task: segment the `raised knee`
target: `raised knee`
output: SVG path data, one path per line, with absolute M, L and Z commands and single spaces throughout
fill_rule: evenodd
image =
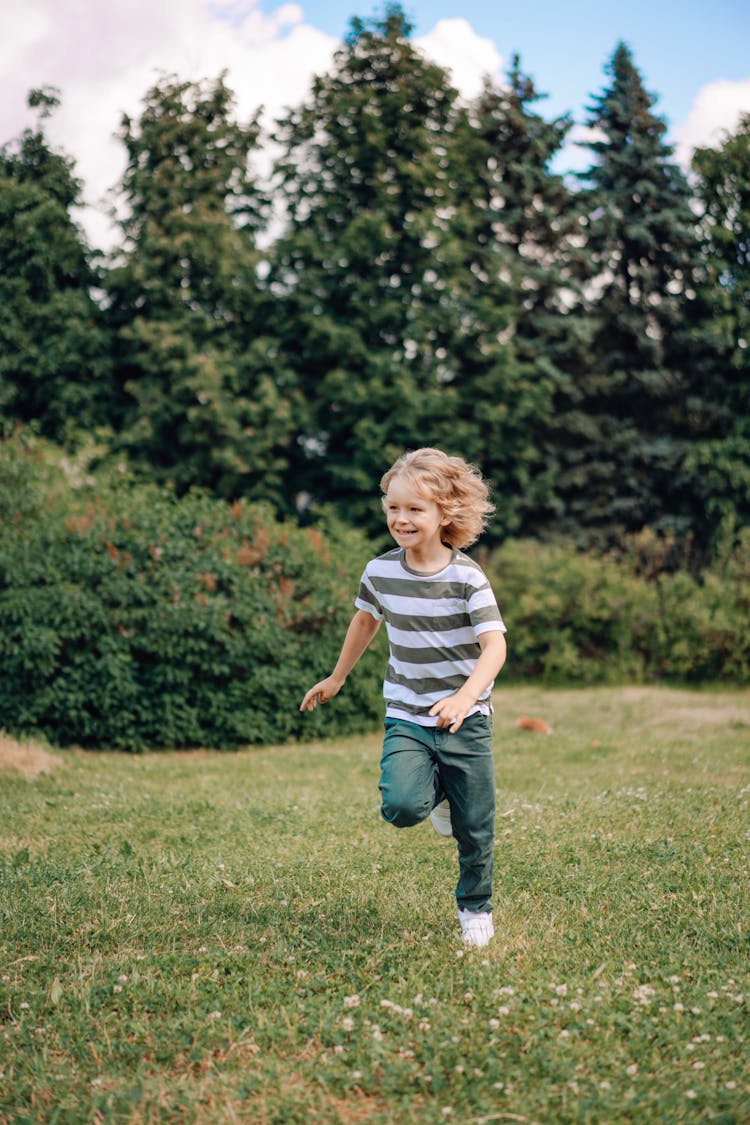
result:
M 412 827 L 422 822 L 429 815 L 430 809 L 425 804 L 407 803 L 394 804 L 384 800 L 381 809 L 381 814 L 384 820 L 398 828 Z

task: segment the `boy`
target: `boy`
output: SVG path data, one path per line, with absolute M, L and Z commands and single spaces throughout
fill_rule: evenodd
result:
M 485 946 L 494 934 L 491 911 L 495 800 L 490 692 L 506 657 L 505 628 L 490 585 L 480 568 L 459 549 L 475 542 L 493 511 L 486 483 L 472 466 L 437 449 L 425 448 L 403 455 L 382 478 L 381 485 L 388 528 L 398 546 L 366 565 L 355 604 L 356 608 L 333 673 L 307 691 L 299 709 L 309 711 L 335 697 L 385 618 L 391 653 L 384 683 L 386 714 L 380 785 L 383 818 L 397 827 L 412 826 L 429 816 L 438 833 L 456 838 L 459 858 L 459 878 L 456 893 L 463 939 L 467 945 Z

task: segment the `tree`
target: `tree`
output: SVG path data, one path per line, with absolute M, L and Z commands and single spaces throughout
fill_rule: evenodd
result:
M 121 189 L 128 209 L 122 225 L 125 244 L 110 274 L 111 318 L 117 338 L 117 372 L 121 390 L 119 441 L 135 465 L 160 480 L 172 481 L 180 492 L 197 484 L 228 498 L 242 493 L 281 502 L 287 448 L 292 430 L 292 390 L 278 364 L 274 343 L 263 330 L 267 315 L 258 279 L 259 251 L 255 242 L 264 222 L 266 203 L 248 165 L 260 137 L 257 119 L 241 125 L 233 119 L 233 96 L 222 76 L 213 82 L 189 83 L 167 76 L 147 91 L 139 121 L 123 117 L 121 133 L 128 159 Z
M 462 205 L 457 192 L 458 130 L 465 138 L 464 116 L 445 72 L 422 56 L 409 41 L 411 27 L 399 5 L 388 5 L 383 16 L 370 21 L 355 19 L 330 73 L 315 79 L 309 98 L 279 121 L 275 136 L 283 152 L 276 166 L 277 188 L 286 205 L 287 229 L 276 245 L 270 284 L 278 298 L 279 330 L 287 360 L 299 374 L 309 408 L 293 480 L 295 490 L 315 502 L 330 501 L 350 519 L 379 530 L 383 523 L 376 497 L 378 476 L 407 447 L 434 443 L 483 463 L 490 447 L 498 448 L 503 432 L 513 445 L 506 422 L 513 369 L 512 349 L 500 337 L 510 329 L 508 282 L 501 280 L 493 247 L 485 270 L 470 239 L 477 216 Z
M 689 291 L 698 248 L 687 180 L 672 159 L 672 148 L 663 140 L 667 125 L 651 111 L 655 100 L 645 89 L 628 47 L 620 43 L 607 68 L 612 83 L 592 101 L 587 124 L 594 132 L 592 166 L 582 175 L 587 211 L 587 241 L 595 272 L 589 285 L 587 305 L 594 329 L 587 369 L 560 406 L 558 496 L 560 511 L 558 528 L 575 533 L 579 527 L 590 541 L 606 544 L 646 525 L 679 533 L 689 527 L 683 501 L 689 485 L 685 465 L 687 435 L 684 407 L 689 378 L 685 367 L 688 357 L 681 334 L 683 302 Z
M 694 189 L 699 203 L 702 238 L 702 256 L 697 284 L 696 327 L 691 339 L 696 359 L 691 401 L 695 440 L 687 459 L 694 483 L 694 522 L 705 540 L 711 541 L 726 520 L 738 526 L 750 523 L 750 114 L 743 115 L 734 134 L 727 134 L 717 147 L 698 148 L 693 155 Z
M 0 408 L 5 418 L 23 423 L 36 422 L 43 435 L 63 443 L 104 421 L 111 386 L 109 380 L 108 343 L 100 312 L 91 295 L 98 280 L 90 250 L 71 210 L 81 203 L 81 183 L 75 176 L 73 159 L 50 148 L 43 123 L 60 103 L 56 91 L 47 88 L 30 91 L 28 105 L 39 110 L 40 123 L 0 149 L 0 305 Z
M 514 55 L 504 84 L 487 81 L 470 111 L 470 138 L 464 143 L 466 192 L 478 220 L 468 239 L 494 258 L 494 270 L 510 270 L 514 351 L 517 361 L 517 388 L 507 397 L 506 408 L 513 402 L 517 443 L 507 443 L 507 432 L 501 437 L 493 459 L 505 448 L 516 462 L 516 472 L 497 470 L 492 474 L 505 481 L 515 480 L 518 498 L 519 517 L 526 532 L 543 525 L 553 512 L 557 464 L 554 454 L 557 422 L 555 406 L 573 378 L 582 370 L 584 348 L 588 338 L 587 323 L 581 311 L 581 288 L 589 267 L 583 236 L 584 209 L 561 175 L 550 170 L 573 123 L 567 115 L 547 121 L 535 107 L 543 97 Z

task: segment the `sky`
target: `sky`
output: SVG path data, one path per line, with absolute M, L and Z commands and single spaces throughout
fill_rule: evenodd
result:
M 299 3 L 270 0 L 0 0 L 0 144 L 11 141 L 36 120 L 24 104 L 30 88 L 49 84 L 59 88 L 63 104 L 46 125 L 51 142 L 74 158 L 87 204 L 79 216 L 92 244 L 106 250 L 116 238 L 108 214 L 112 191 L 125 167 L 124 147 L 115 137 L 123 112 L 137 117 L 144 92 L 165 72 L 190 80 L 215 78 L 223 69 L 236 96 L 238 118 L 248 119 L 263 105 L 267 121 L 304 98 L 312 76 L 327 71 L 353 16 L 367 19 L 382 12 L 382 4 L 352 0 L 303 0 Z M 750 112 L 750 4 L 745 0 L 516 0 L 404 0 L 403 7 L 413 26 L 413 41 L 424 53 L 451 71 L 453 82 L 467 99 L 478 91 L 484 74 L 501 81 L 514 52 L 546 98 L 537 106 L 548 118 L 569 112 L 578 124 L 571 137 L 583 138 L 586 104 L 609 83 L 604 69 L 619 40 L 629 44 L 648 91 L 657 97 L 655 111 L 666 119 L 676 156 L 686 169 L 693 146 L 711 144 L 736 127 L 741 112 Z M 562 158 L 567 167 L 581 166 L 585 156 L 571 144 Z

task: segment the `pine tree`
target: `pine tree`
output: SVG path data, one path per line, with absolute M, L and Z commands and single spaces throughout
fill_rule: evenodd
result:
M 588 212 L 587 241 L 595 272 L 589 287 L 588 307 L 594 329 L 586 375 L 575 384 L 567 403 L 563 404 L 565 441 L 559 449 L 558 499 L 562 510 L 557 526 L 601 543 L 617 541 L 624 534 L 649 525 L 661 530 L 684 531 L 689 524 L 683 513 L 686 442 L 683 407 L 688 381 L 680 332 L 683 302 L 690 285 L 698 250 L 687 182 L 664 138 L 666 123 L 651 111 L 655 100 L 645 89 L 628 47 L 619 43 L 608 66 L 611 84 L 592 101 L 587 124 L 598 137 L 589 144 L 595 161 L 583 175 Z
M 81 202 L 81 187 L 71 158 L 50 148 L 43 124 L 59 104 L 58 92 L 47 88 L 30 91 L 28 105 L 39 110 L 41 120 L 35 129 L 26 129 L 19 139 L 0 148 L 0 350 L 0 410 L 6 420 L 37 424 L 43 435 L 62 443 L 75 441 L 77 436 L 105 420 L 111 388 L 109 380 L 108 342 L 100 311 L 91 294 L 98 280 L 93 264 L 93 255 L 72 213 Z
M 283 149 L 276 173 L 287 211 L 287 230 L 277 244 L 270 286 L 278 296 L 285 355 L 302 380 L 309 411 L 294 480 L 296 492 L 311 494 L 314 502 L 333 502 L 348 518 L 380 530 L 383 520 L 377 501 L 377 482 L 385 467 L 408 447 L 432 443 L 482 462 L 508 410 L 502 387 L 512 355 L 498 337 L 509 326 L 507 283 L 500 284 L 494 267 L 481 279 L 469 272 L 475 254 L 464 238 L 472 230 L 457 197 L 457 95 L 443 70 L 425 59 L 409 41 L 411 27 L 401 8 L 393 5 L 374 21 L 355 20 L 330 73 L 315 79 L 309 99 L 279 122 L 276 138 Z
M 198 484 L 229 498 L 241 493 L 282 503 L 287 447 L 291 439 L 293 391 L 278 366 L 274 343 L 265 333 L 266 311 L 257 276 L 260 255 L 255 242 L 264 222 L 265 201 L 248 167 L 260 135 L 257 120 L 241 125 L 233 119 L 233 96 L 222 76 L 216 81 L 195 84 L 166 77 L 147 92 L 138 121 L 123 117 L 121 135 L 129 158 L 121 187 L 128 211 L 122 223 L 124 246 L 109 276 L 112 321 L 118 338 L 117 369 L 122 391 L 119 441 L 136 467 L 183 490 Z
M 479 221 L 472 240 L 495 257 L 495 269 L 510 270 L 513 307 L 513 346 L 517 362 L 518 391 L 510 397 L 517 407 L 515 429 L 522 441 L 508 451 L 515 460 L 521 529 L 526 533 L 554 517 L 556 405 L 572 379 L 582 369 L 584 348 L 589 335 L 580 308 L 581 286 L 589 265 L 583 241 L 584 210 L 562 176 L 550 169 L 573 123 L 567 115 L 547 121 L 535 106 L 543 98 L 514 55 L 504 84 L 487 81 L 471 109 L 471 139 L 466 146 L 467 194 L 473 201 Z M 496 475 L 512 480 L 507 471 Z
M 689 314 L 696 324 L 690 339 L 694 360 L 694 376 L 689 403 L 694 439 L 687 461 L 692 473 L 693 522 L 703 542 L 712 543 L 726 521 L 738 527 L 750 523 L 750 114 L 743 115 L 734 133 L 725 136 L 721 145 L 697 149 L 693 155 L 694 187 L 701 214 L 702 258 L 698 273 L 697 294 Z

